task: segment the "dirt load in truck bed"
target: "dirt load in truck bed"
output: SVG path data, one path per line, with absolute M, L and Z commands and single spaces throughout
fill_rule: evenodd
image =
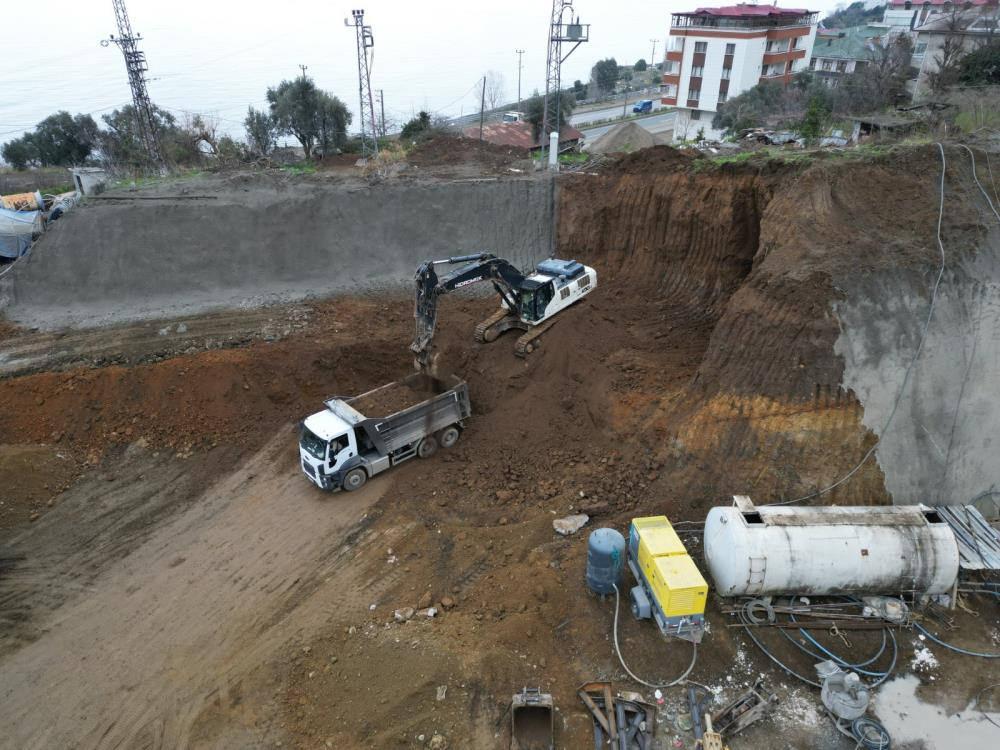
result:
M 386 417 L 414 406 L 447 390 L 448 386 L 442 382 L 429 377 L 411 379 L 410 380 L 397 382 L 358 397 L 348 402 L 352 407 L 367 417 Z

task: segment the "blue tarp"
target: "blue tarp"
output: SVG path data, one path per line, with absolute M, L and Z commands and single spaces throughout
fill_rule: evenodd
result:
M 26 253 L 32 242 L 33 236 L 41 233 L 43 228 L 42 220 L 40 211 L 14 211 L 0 208 L 0 257 L 11 259 L 17 258 Z

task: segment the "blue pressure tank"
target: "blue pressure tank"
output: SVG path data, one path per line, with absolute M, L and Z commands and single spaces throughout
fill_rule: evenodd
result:
M 609 528 L 599 528 L 589 534 L 586 577 L 589 588 L 596 593 L 603 595 L 613 593 L 615 584 L 620 587 L 625 559 L 626 542 L 623 536 L 616 530 Z

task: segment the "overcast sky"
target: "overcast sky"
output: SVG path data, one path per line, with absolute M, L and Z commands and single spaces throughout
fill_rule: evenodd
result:
M 304 64 L 319 86 L 341 97 L 356 115 L 358 94 L 354 31 L 343 26 L 352 6 L 324 0 L 280 2 L 273 0 L 126 0 L 134 31 L 143 34 L 153 101 L 183 119 L 185 111 L 214 116 L 224 130 L 239 136 L 248 105 L 264 106 L 266 88 L 299 73 L 298 64 Z M 421 109 L 452 116 L 477 110 L 477 80 L 490 69 L 502 73 L 510 100 L 517 95 L 517 48 L 523 49 L 523 94 L 544 88 L 547 25 L 552 0 L 465 1 L 361 0 L 375 37 L 372 87 L 384 90 L 387 119 L 402 122 Z M 89 112 L 95 117 L 131 101 L 122 56 L 116 47 L 101 48 L 99 41 L 116 31 L 112 0 L 48 0 L 44 3 L 4 0 L 0 24 L 8 33 L 3 34 L 4 64 L 0 73 L 0 142 L 15 138 L 54 111 Z M 658 39 L 656 57 L 661 58 L 671 12 L 695 9 L 699 3 L 640 0 L 574 0 L 582 22 L 591 24 L 591 41 L 576 50 L 563 66 L 563 83 L 586 78 L 594 61 L 612 55 L 622 64 L 650 57 L 653 38 Z M 833 0 L 808 3 L 808 8 L 825 13 L 839 4 Z M 785 7 L 802 7 L 801 3 L 785 2 Z

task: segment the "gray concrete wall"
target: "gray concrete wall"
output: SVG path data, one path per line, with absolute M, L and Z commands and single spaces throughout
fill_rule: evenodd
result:
M 549 255 L 551 243 L 551 181 L 544 178 L 495 181 L 460 181 L 349 188 L 307 184 L 279 189 L 256 184 L 220 191 L 216 200 L 176 200 L 94 201 L 69 214 L 42 237 L 30 256 L 0 282 L 0 306 L 8 317 L 22 324 L 49 328 L 189 314 L 214 308 L 229 308 L 409 284 L 420 261 L 483 250 L 493 252 L 524 268 Z
M 885 477 L 886 487 L 896 503 L 961 504 L 978 497 L 984 508 L 993 502 L 981 493 L 1000 489 L 1000 232 L 994 216 L 984 214 L 982 235 L 975 247 L 946 241 L 947 269 L 921 356 L 917 361 L 889 429 L 884 429 L 901 386 L 906 368 L 918 345 L 937 267 L 918 270 L 895 269 L 866 276 L 857 275 L 836 281 L 848 297 L 834 308 L 842 328 L 835 348 L 845 361 L 844 385 L 854 390 L 864 407 L 864 423 L 882 440 L 875 455 Z

